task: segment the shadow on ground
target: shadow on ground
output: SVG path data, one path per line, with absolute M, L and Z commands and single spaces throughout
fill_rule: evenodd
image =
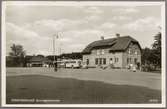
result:
M 46 104 L 44 103 L 51 104 L 97 104 L 95 103 L 102 104 L 115 104 L 120 103 L 118 104 L 125 103 L 160 103 L 161 101 L 161 92 L 157 90 L 147 89 L 149 88 L 135 86 L 121 85 L 106 84 L 106 83 L 94 81 L 86 81 L 74 79 L 66 78 L 57 78 L 45 76 L 35 75 L 29 75 L 25 76 L 19 76 L 7 77 L 7 104 L 39 104 Z

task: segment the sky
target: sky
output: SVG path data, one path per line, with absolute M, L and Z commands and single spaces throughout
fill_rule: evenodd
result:
M 151 47 L 152 43 L 153 43 L 155 34 L 157 34 L 160 30 L 159 26 L 161 26 L 161 10 L 160 6 L 99 6 L 56 6 L 50 5 L 52 6 L 44 5 L 8 5 L 5 11 L 6 17 L 5 21 L 6 29 L 6 54 L 10 53 L 10 46 L 13 44 L 18 44 L 22 45 L 27 55 L 35 55 L 39 54 L 46 55 L 53 55 L 53 39 L 56 35 L 60 36 L 56 40 L 56 45 L 55 43 L 56 50 L 55 54 L 76 52 L 80 52 L 90 43 L 97 40 L 100 40 L 101 36 L 104 36 L 105 39 L 110 38 L 114 38 L 116 33 L 118 33 L 122 36 L 128 35 L 138 40 L 142 48 L 147 47 Z

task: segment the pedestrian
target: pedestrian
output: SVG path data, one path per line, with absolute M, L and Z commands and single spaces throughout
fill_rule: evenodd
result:
M 130 70 L 132 70 L 133 66 L 133 64 L 130 64 Z
M 55 62 L 54 65 L 54 71 L 57 71 L 57 62 Z
M 136 66 L 134 64 L 132 70 L 134 72 L 136 72 Z

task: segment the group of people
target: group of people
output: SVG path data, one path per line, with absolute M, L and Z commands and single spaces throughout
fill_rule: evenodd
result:
M 133 64 L 130 64 L 129 67 L 129 69 L 133 71 L 134 72 L 136 72 L 137 68 L 137 65 Z

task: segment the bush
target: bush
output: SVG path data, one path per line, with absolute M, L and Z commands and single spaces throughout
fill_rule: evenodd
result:
M 154 71 L 158 70 L 157 69 L 156 65 L 150 64 L 145 64 L 147 65 L 142 65 L 141 70 L 144 71 L 149 72 Z

